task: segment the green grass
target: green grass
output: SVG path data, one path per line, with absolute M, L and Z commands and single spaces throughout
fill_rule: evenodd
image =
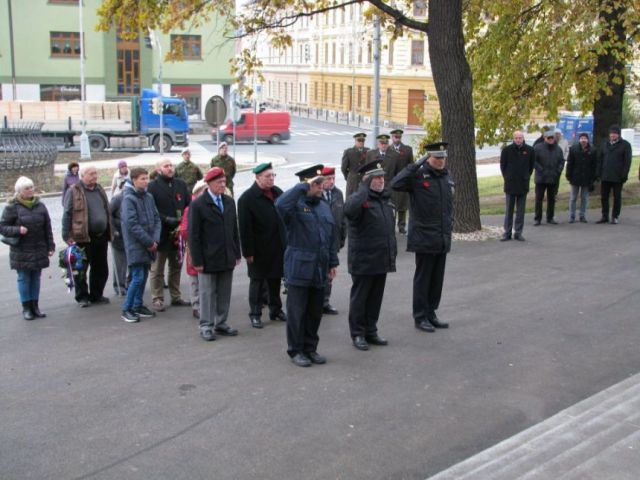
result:
M 481 215 L 496 215 L 505 213 L 505 199 L 503 189 L 504 184 L 502 176 L 478 178 L 478 183 L 480 202 L 480 209 Z M 640 204 L 640 183 L 638 179 L 638 169 L 640 165 L 640 155 L 633 158 L 629 176 L 629 181 L 624 185 L 623 192 L 623 205 L 627 205 Z M 563 172 L 560 183 L 558 196 L 556 202 L 556 211 L 569 211 L 570 187 Z M 534 204 L 533 200 L 534 190 L 533 174 L 532 176 L 526 211 L 530 214 L 534 209 Z M 599 197 L 600 198 L 598 185 L 595 190 L 590 196 L 590 208 L 600 207 Z

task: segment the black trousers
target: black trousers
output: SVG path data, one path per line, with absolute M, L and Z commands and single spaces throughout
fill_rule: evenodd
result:
M 397 213 L 397 224 L 398 228 L 406 228 L 407 210 L 398 210 Z
M 352 285 L 350 293 L 349 322 L 350 333 L 352 338 L 356 336 L 369 336 L 377 333 L 377 324 L 381 308 L 386 280 L 386 273 L 375 275 L 352 275 Z
M 526 200 L 527 194 L 516 195 L 506 194 L 506 210 L 504 224 L 504 233 L 511 236 L 514 225 L 514 207 L 515 209 L 515 234 L 522 234 L 524 223 Z
M 105 286 L 109 275 L 108 260 L 108 239 L 106 235 L 98 237 L 91 236 L 91 241 L 88 243 L 78 243 L 78 246 L 83 248 L 87 257 L 87 269 L 84 275 L 77 276 L 75 283 L 75 300 L 78 301 L 84 300 L 95 301 L 100 299 L 103 295 Z
M 534 221 L 541 221 L 542 217 L 542 209 L 545 192 L 547 196 L 547 204 L 546 219 L 548 221 L 554 218 L 556 196 L 558 191 L 559 184 L 535 184 L 535 214 Z
M 269 313 L 272 316 L 278 313 L 282 310 L 282 304 L 280 294 L 281 279 L 279 278 L 272 279 L 250 278 L 249 289 L 249 295 L 250 315 L 260 317 L 262 312 L 264 293 L 266 287 L 268 301 Z
M 288 346 L 287 353 L 292 357 L 298 353 L 308 353 L 316 351 L 319 339 L 318 335 L 318 331 L 322 315 L 322 311 L 324 292 L 324 288 L 303 287 L 288 285 L 288 291 L 286 304 L 287 326 L 287 338 Z
M 446 258 L 447 254 L 435 254 L 415 253 L 415 259 L 416 267 L 414 276 L 413 287 L 413 316 L 416 323 L 426 320 L 428 316 L 432 314 L 438 309 L 441 298 L 445 271 Z
M 601 193 L 602 215 L 603 218 L 608 219 L 618 218 L 620 214 L 622 201 L 621 196 L 623 183 L 619 182 L 615 182 L 601 181 Z M 612 191 L 613 191 L 613 209 L 611 213 L 611 217 L 609 217 L 609 198 Z

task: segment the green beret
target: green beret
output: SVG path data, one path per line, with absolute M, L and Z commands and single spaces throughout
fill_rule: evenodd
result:
M 271 163 L 269 162 L 267 163 L 262 163 L 256 166 L 252 171 L 255 175 L 261 173 L 266 170 L 271 169 L 273 168 Z

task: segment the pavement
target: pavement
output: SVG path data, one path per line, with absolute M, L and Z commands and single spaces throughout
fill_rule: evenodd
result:
M 29 323 L 21 319 L 14 274 L 8 267 L 8 246 L 0 249 L 0 375 L 0 477 L 4 479 L 283 479 L 425 479 L 480 454 L 469 468 L 461 465 L 448 478 L 637 478 L 640 462 L 638 454 L 639 309 L 640 207 L 623 207 L 620 225 L 596 225 L 597 211 L 589 211 L 589 224 L 568 224 L 559 211 L 560 225 L 534 227 L 528 215 L 524 232 L 527 242 L 455 242 L 448 260 L 444 295 L 439 314 L 452 328 L 427 334 L 414 329 L 410 311 L 414 257 L 405 251 L 405 237 L 399 237 L 397 271 L 388 276 L 379 328 L 391 344 L 362 353 L 351 346 L 348 331 L 348 299 L 350 283 L 344 249 L 331 301 L 341 313 L 322 319 L 319 351 L 328 357 L 327 365 L 298 369 L 286 358 L 285 325 L 267 321 L 264 330 L 251 329 L 248 317 L 246 264 L 235 271 L 229 323 L 239 329 L 239 336 L 203 343 L 189 309 L 176 307 L 138 324 L 126 324 L 119 317 L 121 299 L 111 295 L 112 304 L 79 309 L 65 289 L 56 265 L 43 272 L 41 306 L 49 317 Z M 571 465 L 585 476 L 545 474 L 530 470 L 537 460 L 559 472 Z M 509 474 L 496 477 L 485 463 L 490 458 Z M 589 441 L 590 459 L 572 447 Z M 500 225 L 501 217 L 483 217 L 484 225 Z M 547 442 L 553 445 L 552 452 L 534 453 Z M 188 279 L 183 275 L 182 292 L 188 291 Z

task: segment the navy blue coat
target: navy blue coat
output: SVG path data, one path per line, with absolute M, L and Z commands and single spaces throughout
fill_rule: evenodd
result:
M 305 287 L 322 288 L 327 284 L 329 269 L 339 265 L 337 254 L 339 240 L 334 218 L 328 204 L 319 198 L 306 196 L 310 186 L 305 183 L 300 183 L 282 194 L 276 202 L 276 207 L 284 222 L 287 236 L 287 245 L 284 258 L 284 275 L 285 281 L 288 285 Z
M 152 263 L 156 255 L 147 249 L 155 243 L 159 243 L 161 232 L 161 222 L 153 197 L 150 193 L 137 191 L 130 182 L 126 182 L 122 195 L 122 203 L 120 212 L 122 237 L 128 266 Z

